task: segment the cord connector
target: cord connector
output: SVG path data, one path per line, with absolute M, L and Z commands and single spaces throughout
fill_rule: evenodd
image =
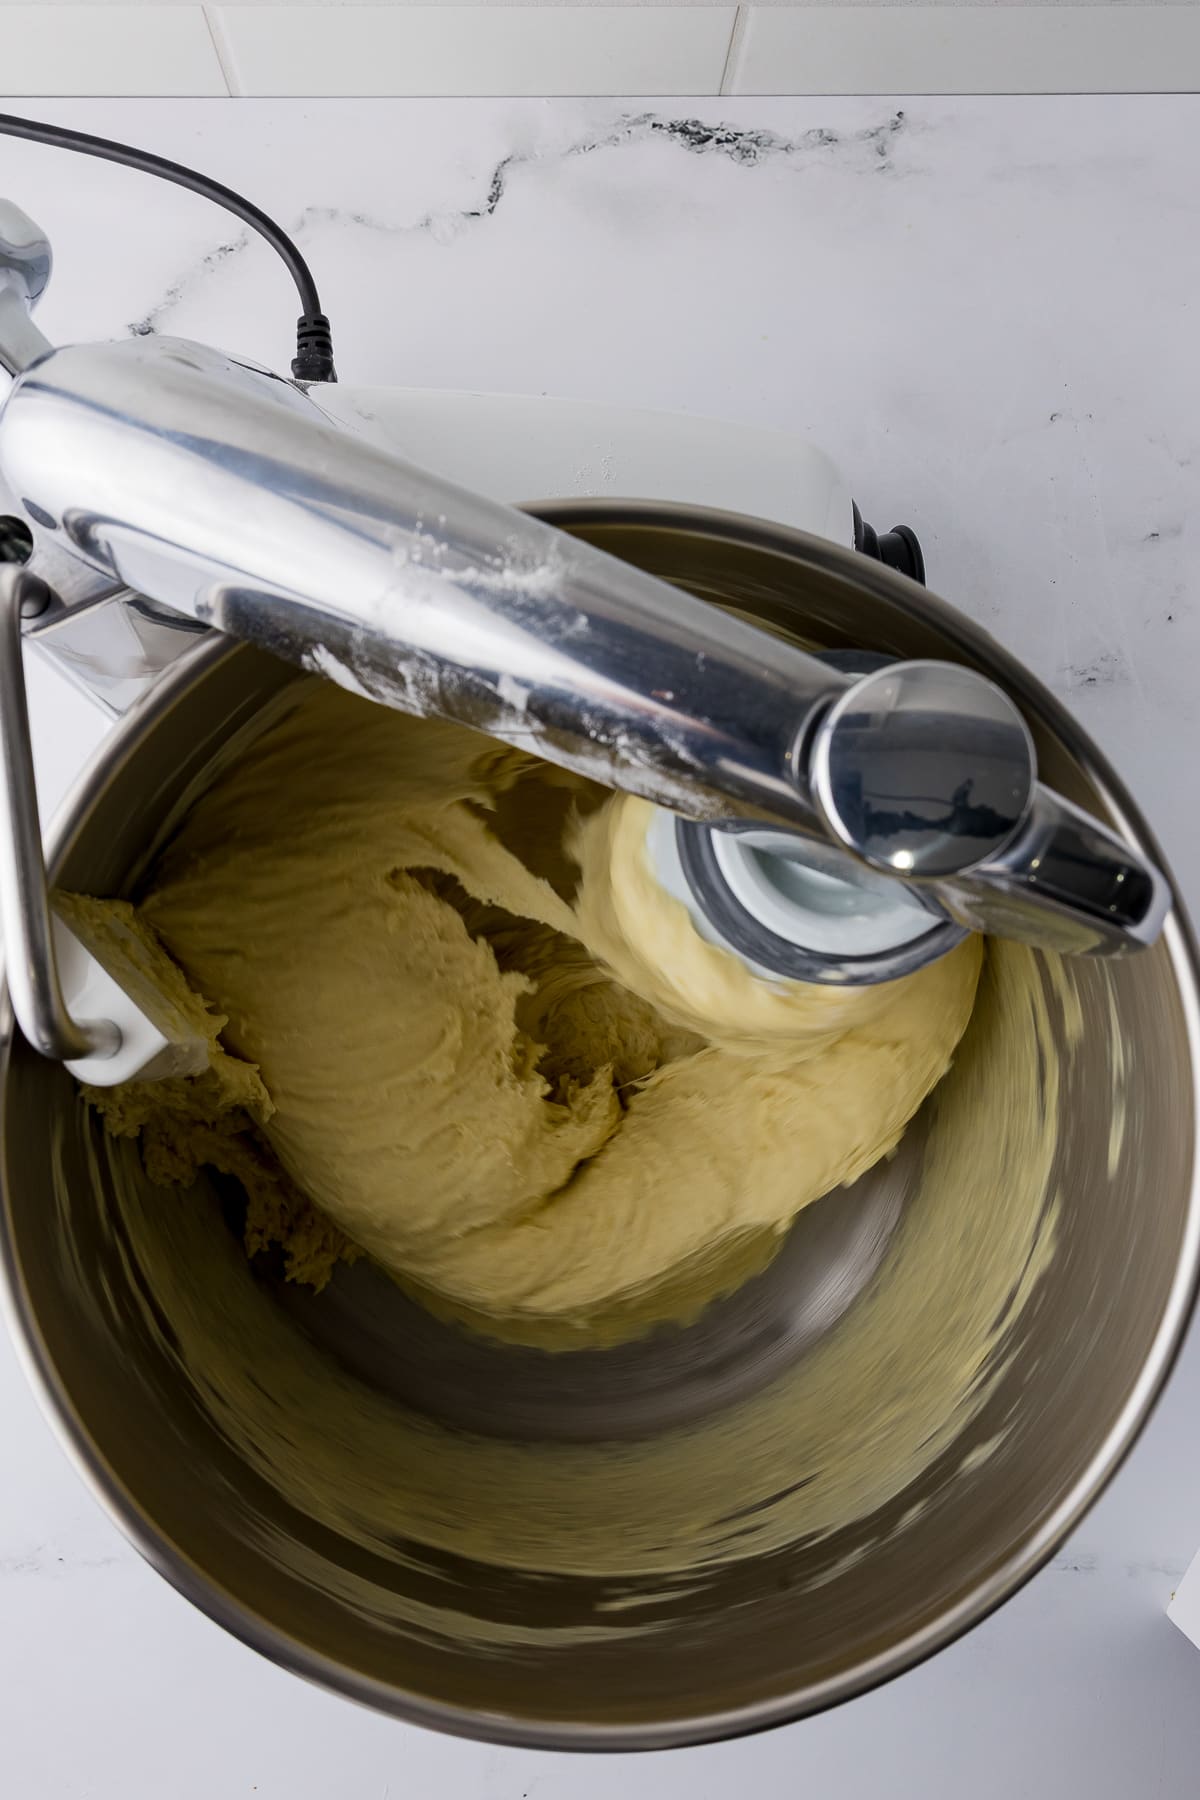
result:
M 335 382 L 336 378 L 331 332 L 328 319 L 323 313 L 303 314 L 297 322 L 297 353 L 291 365 L 292 375 L 297 381 L 312 382 Z

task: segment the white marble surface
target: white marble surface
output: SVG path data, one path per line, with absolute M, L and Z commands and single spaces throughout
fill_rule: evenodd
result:
M 53 110 L 91 129 L 123 132 L 244 186 L 298 231 L 323 280 L 344 379 L 553 393 L 729 416 L 810 434 L 842 463 L 871 519 L 911 521 L 925 540 L 933 585 L 1001 637 L 1063 696 L 1125 771 L 1200 909 L 1193 787 L 1200 716 L 1200 368 L 1195 349 L 1200 203 L 1193 167 L 1200 99 L 641 102 L 66 103 Z M 857 1797 L 1124 1800 L 1131 1792 L 1182 1800 L 1200 1788 L 1200 1654 L 1165 1618 L 1166 1599 L 1200 1539 L 1200 1341 L 1194 1336 L 1142 1443 L 1069 1547 L 1006 1608 L 933 1662 L 835 1713 L 751 1741 L 654 1758 L 572 1759 L 474 1747 L 410 1730 L 301 1685 L 220 1633 L 137 1560 L 76 1481 L 40 1418 L 7 1346 L 0 1347 L 0 1732 L 4 1791 L 22 1800 L 327 1800 L 444 1793 L 472 1800 L 584 1800 L 609 1793 Z M 52 231 L 59 265 L 41 320 L 56 339 L 152 327 L 194 334 L 282 363 L 294 306 L 281 270 L 205 205 L 135 176 L 4 142 L 0 185 Z M 42 782 L 52 799 L 98 734 L 95 720 L 42 676 L 36 681 Z

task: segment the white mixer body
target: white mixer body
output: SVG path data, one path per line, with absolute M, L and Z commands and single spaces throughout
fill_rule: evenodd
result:
M 309 389 L 327 416 L 379 446 L 488 497 L 513 503 L 576 497 L 621 498 L 700 504 L 780 522 L 850 547 L 854 541 L 852 496 L 840 472 L 821 450 L 789 434 L 684 414 L 636 410 L 565 398 L 413 389 L 338 387 Z

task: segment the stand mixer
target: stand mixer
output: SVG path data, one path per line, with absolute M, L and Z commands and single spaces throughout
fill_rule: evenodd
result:
M 28 532 L 28 561 L 6 575 L 3 898 L 14 1008 L 30 1042 L 93 1083 L 188 1069 L 188 1049 L 172 1057 L 131 996 L 110 988 L 83 1013 L 64 998 L 55 956 L 71 955 L 74 990 L 94 972 L 50 927 L 19 678 L 19 626 L 50 642 L 72 616 L 128 592 L 145 608 L 241 638 L 388 707 L 455 720 L 657 806 L 646 846 L 661 882 L 686 905 L 699 932 L 744 958 L 763 979 L 853 984 L 887 981 L 926 965 L 975 929 L 1071 953 L 1117 955 L 1155 941 L 1170 905 L 1168 884 L 1156 867 L 1082 810 L 1038 782 L 1032 738 L 1015 703 L 974 669 L 931 660 L 890 661 L 864 650 L 819 658 L 548 525 L 414 466 L 336 423 L 321 394 L 200 344 L 164 338 L 52 347 L 30 314 L 50 275 L 50 248 L 36 226 L 8 202 L 0 204 L 0 365 L 12 379 L 0 416 L 0 475 Z M 913 539 L 897 533 L 884 552 L 920 571 Z
M 37 229 L 6 213 L 0 334 L 11 383 L 0 422 L 3 792 L 17 853 L 0 861 L 14 1020 L 0 987 L 0 1304 L 59 1436 L 101 1502 L 159 1571 L 224 1627 L 290 1670 L 411 1721 L 514 1743 L 627 1750 L 724 1736 L 813 1712 L 899 1673 L 985 1616 L 1052 1553 L 1126 1454 L 1166 1376 L 1192 1307 L 1200 1268 L 1200 1189 L 1196 1177 L 1200 978 L 1188 927 L 1144 819 L 1085 733 L 1011 656 L 923 589 L 911 537 L 873 538 L 822 458 L 782 437 L 756 450 L 734 427 L 637 425 L 677 474 L 656 487 L 648 456 L 591 485 L 650 499 L 536 503 L 528 515 L 480 498 L 553 495 L 608 429 L 552 402 L 350 391 L 296 370 L 298 387 L 200 347 L 157 340 L 53 350 L 28 317 L 50 263 Z M 985 1004 L 944 1084 L 890 1159 L 804 1210 L 769 1268 L 689 1322 L 627 1344 L 563 1354 L 482 1340 L 433 1316 L 363 1257 L 315 1295 L 243 1249 L 234 1196 L 205 1175 L 185 1197 L 152 1186 L 134 1145 L 103 1133 L 58 1059 L 99 1083 L 181 1046 L 142 1037 L 139 998 L 59 933 L 46 897 L 21 685 L 20 636 L 124 714 L 48 833 L 48 879 L 66 893 L 140 898 L 148 856 L 312 670 L 384 703 L 448 714 L 653 801 L 647 854 L 697 924 L 767 980 L 871 981 L 930 960 L 972 928 L 1081 952 L 1070 961 L 995 944 L 985 974 L 1017 961 L 1045 991 L 1048 1051 L 1019 1007 L 998 1040 Z M 865 1403 L 832 1376 L 815 1416 L 892 1485 L 763 1543 L 763 1521 L 820 1490 L 827 1466 L 796 1405 L 882 1306 L 896 1324 L 876 1345 Z M 963 1350 L 939 1303 L 978 1313 L 990 1347 L 956 1406 L 916 1418 L 917 1466 L 896 1471 L 879 1410 L 925 1400 L 931 1338 Z M 403 1507 L 441 1456 L 460 1458 L 466 1516 L 506 1519 L 526 1548 L 442 1539 L 446 1506 Z M 1006 1103 L 1050 1143 L 1025 1227 L 996 1254 L 1028 1144 L 1005 1136 Z M 596 1519 L 600 1562 L 536 1542 L 543 1523 Z M 959 1256 L 930 1283 L 920 1234 L 940 1216 Z M 679 1526 L 700 1517 L 716 1541 L 702 1565 L 678 1556 Z M 648 1566 L 633 1565 L 625 1523 L 651 1512 L 658 1533 Z M 978 1173 L 995 1205 L 962 1205 Z

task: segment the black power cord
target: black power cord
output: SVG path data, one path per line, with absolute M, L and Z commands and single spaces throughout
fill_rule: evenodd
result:
M 270 243 L 287 266 L 298 291 L 302 312 L 297 325 L 297 353 L 292 363 L 292 374 L 298 380 L 331 382 L 336 380 L 330 326 L 321 306 L 314 278 L 299 250 L 278 224 L 251 202 L 215 180 L 154 153 L 83 132 L 14 115 L 0 114 L 0 133 L 86 154 L 158 176 L 220 204 Z

